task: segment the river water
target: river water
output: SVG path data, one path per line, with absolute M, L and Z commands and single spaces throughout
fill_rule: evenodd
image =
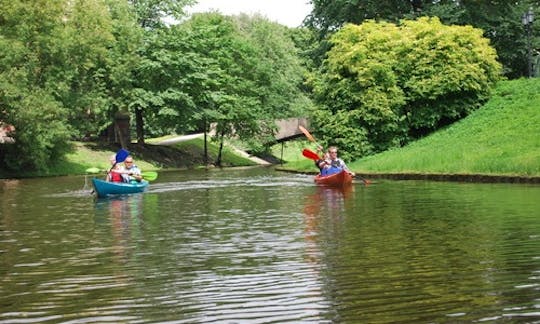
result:
M 345 190 L 317 187 L 310 175 L 290 174 L 259 167 L 228 170 L 162 172 L 146 193 L 96 200 L 90 194 L 89 177 L 71 177 L 0 181 L 0 323 L 163 323 L 496 323 L 540 323 L 540 186 L 521 184 L 480 184 L 413 181 L 379 181 L 366 187 L 360 182 Z

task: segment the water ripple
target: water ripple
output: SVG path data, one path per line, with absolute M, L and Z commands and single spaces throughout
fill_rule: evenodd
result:
M 369 187 L 354 187 L 349 191 L 315 187 L 312 176 L 281 174 L 264 170 L 165 174 L 152 184 L 148 193 L 99 200 L 87 199 L 79 178 L 54 179 L 19 182 L 1 193 L 0 228 L 0 323 L 409 323 L 461 323 L 486 322 L 538 323 L 540 319 L 540 225 L 538 221 L 540 188 L 531 186 L 481 185 L 416 182 L 381 182 Z

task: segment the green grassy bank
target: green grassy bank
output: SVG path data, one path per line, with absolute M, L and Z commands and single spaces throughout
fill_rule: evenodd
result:
M 356 161 L 347 161 L 350 168 L 358 173 L 367 175 L 390 174 L 477 175 L 521 177 L 540 177 L 540 78 L 505 81 L 499 83 L 490 101 L 483 107 L 464 119 L 405 147 L 388 151 Z M 157 145 L 135 146 L 132 151 L 138 165 L 145 171 L 169 168 L 192 168 L 203 167 L 203 138 L 196 138 L 167 147 Z M 93 167 L 104 169 L 108 168 L 108 157 L 116 152 L 113 148 L 104 147 L 89 143 L 74 143 L 74 151 L 47 172 L 7 174 L 0 169 L 0 178 L 66 175 L 73 174 L 84 174 L 86 169 Z M 281 168 L 304 172 L 316 172 L 313 162 L 300 155 L 303 147 L 315 149 L 314 145 L 306 140 L 300 140 L 274 145 L 272 152 L 275 157 L 280 158 L 288 162 Z M 252 161 L 238 155 L 231 148 L 225 148 L 223 159 L 223 166 L 240 166 L 255 165 Z M 209 143 L 210 162 L 215 161 L 218 149 L 216 145 Z
M 364 174 L 394 173 L 409 174 L 438 174 L 528 176 L 540 177 L 540 79 L 520 79 L 522 80 L 504 81 L 499 83 L 490 101 L 483 107 L 464 119 L 444 129 L 434 133 L 405 147 L 388 151 L 348 163 L 354 171 Z M 313 162 L 299 160 L 286 164 L 287 168 L 314 171 Z
M 129 149 L 139 167 L 144 171 L 167 169 L 191 169 L 205 167 L 204 158 L 204 141 L 201 137 L 188 140 L 169 146 L 152 145 L 160 139 L 150 139 L 147 145 L 141 146 L 135 144 Z M 111 146 L 92 143 L 72 142 L 73 149 L 64 160 L 59 161 L 46 171 L 37 171 L 29 172 L 24 170 L 20 172 L 7 172 L 0 169 L 0 178 L 18 178 L 52 176 L 84 174 L 88 168 L 98 168 L 104 170 L 110 169 L 109 157 L 116 153 L 118 149 Z M 222 166 L 247 166 L 256 165 L 252 161 L 239 155 L 230 147 L 225 146 L 222 155 Z M 214 162 L 218 154 L 218 146 L 212 143 L 208 143 L 209 164 Z

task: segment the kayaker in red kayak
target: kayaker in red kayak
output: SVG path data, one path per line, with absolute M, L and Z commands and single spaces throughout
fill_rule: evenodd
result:
M 330 175 L 341 172 L 341 170 L 347 171 L 353 178 L 355 174 L 348 168 L 346 164 L 342 159 L 338 158 L 338 150 L 336 146 L 332 146 L 328 148 L 327 154 L 325 154 L 325 159 L 321 160 L 318 164 L 318 166 L 321 171 L 321 175 L 324 176 Z

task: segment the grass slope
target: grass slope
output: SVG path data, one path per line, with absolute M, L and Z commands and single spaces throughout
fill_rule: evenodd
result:
M 365 173 L 420 173 L 509 175 L 528 176 L 540 176 L 540 79 L 521 79 L 510 81 L 503 81 L 499 83 L 491 100 L 483 107 L 464 119 L 444 129 L 402 148 L 391 150 L 359 160 L 348 164 L 354 171 Z
M 200 138 L 194 138 L 169 146 L 164 146 L 148 144 L 143 146 L 133 145 L 130 150 L 135 159 L 137 166 L 144 171 L 157 170 L 166 168 L 181 169 L 191 169 L 205 166 L 204 161 L 204 140 Z M 23 171 L 9 173 L 0 169 L 0 178 L 17 178 L 84 174 L 88 168 L 98 168 L 104 170 L 110 169 L 109 157 L 117 152 L 118 148 L 92 143 L 73 142 L 73 151 L 66 155 L 65 159 L 58 161 L 46 171 L 36 172 Z M 230 167 L 237 166 L 249 166 L 256 165 L 254 162 L 235 153 L 233 149 L 225 146 L 222 153 L 222 165 Z M 210 142 L 208 146 L 208 153 L 211 164 L 215 161 L 219 150 L 218 146 Z

